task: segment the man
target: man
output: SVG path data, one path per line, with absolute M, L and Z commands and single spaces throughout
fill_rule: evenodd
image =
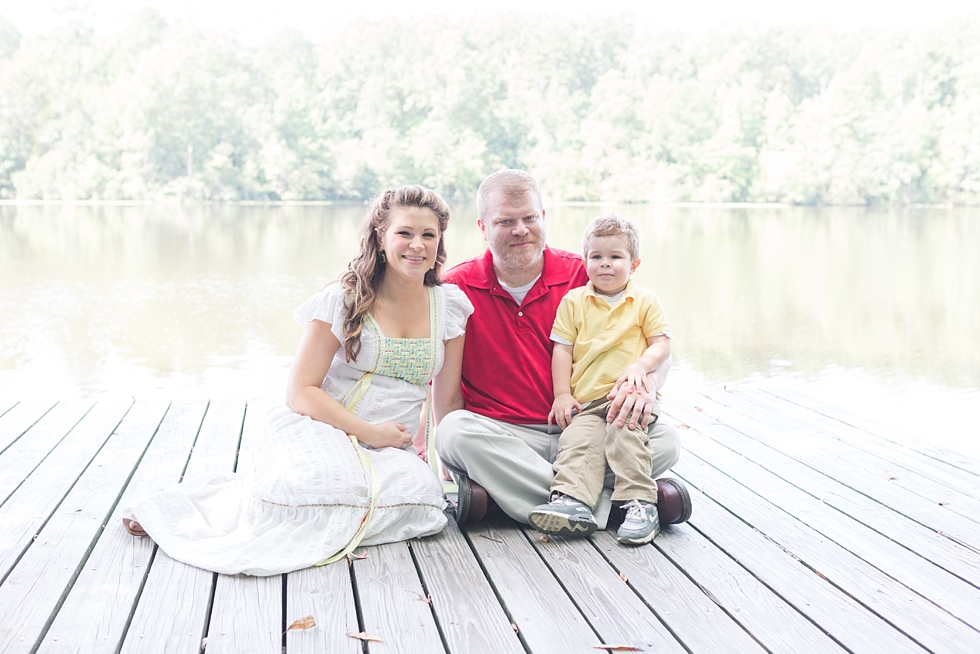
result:
M 462 401 L 465 407 L 434 404 L 438 425 L 436 441 L 439 456 L 460 485 L 457 520 L 461 525 L 481 519 L 488 503 L 487 493 L 508 516 L 525 524 L 531 508 L 548 501 L 560 429 L 547 424 L 552 402 L 552 343 L 550 336 L 558 305 L 567 292 L 589 281 L 580 256 L 546 246 L 545 212 L 536 182 L 527 172 L 506 169 L 488 176 L 477 192 L 477 222 L 488 248 L 484 255 L 461 263 L 446 273 L 445 281 L 459 285 L 476 308 L 467 325 L 462 368 Z M 614 391 L 608 419 L 646 427 L 650 419 L 654 398 L 647 392 L 629 393 Z M 679 480 L 658 481 L 658 510 L 662 525 L 686 521 L 691 510 L 689 493 Z M 649 431 L 654 453 L 651 474 L 655 479 L 678 460 L 681 437 L 674 428 L 658 420 Z M 607 473 L 606 488 L 594 516 L 603 529 L 610 511 L 611 474 Z M 433 393 L 437 399 L 448 394 Z

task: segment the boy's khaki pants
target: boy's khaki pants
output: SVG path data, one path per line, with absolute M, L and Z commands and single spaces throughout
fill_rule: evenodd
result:
M 654 453 L 647 431 L 639 428 L 629 429 L 628 424 L 621 427 L 606 422 L 606 415 L 611 402 L 607 400 L 593 403 L 573 418 L 570 425 L 560 434 L 557 457 L 554 464 L 555 478 L 550 489 L 571 496 L 595 510 L 603 489 L 608 465 L 614 477 L 611 502 L 636 500 L 657 503 L 657 484 L 650 475 Z

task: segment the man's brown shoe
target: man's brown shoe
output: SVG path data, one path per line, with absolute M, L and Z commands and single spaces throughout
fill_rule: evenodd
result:
M 481 521 L 487 515 L 488 509 L 495 506 L 492 500 L 482 486 L 470 479 L 465 474 L 453 472 L 458 488 L 456 519 L 457 524 L 461 526 Z
M 657 508 L 661 525 L 677 524 L 687 521 L 691 516 L 693 508 L 689 492 L 684 483 L 674 478 L 657 478 L 658 496 Z

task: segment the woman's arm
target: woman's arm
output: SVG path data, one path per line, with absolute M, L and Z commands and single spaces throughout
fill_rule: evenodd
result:
M 411 442 L 411 437 L 405 425 L 387 422 L 374 425 L 358 418 L 320 388 L 334 357 L 341 347 L 339 340 L 332 333 L 330 324 L 319 320 L 311 320 L 306 325 L 300 345 L 291 367 L 287 384 L 286 403 L 291 410 L 356 436 L 358 440 L 372 447 L 403 447 Z
M 464 334 L 445 342 L 445 352 L 443 365 L 439 373 L 433 380 L 433 390 L 432 394 L 434 418 L 437 424 L 447 415 L 453 411 L 465 408 L 461 390 L 461 370 L 463 349 L 465 334 Z

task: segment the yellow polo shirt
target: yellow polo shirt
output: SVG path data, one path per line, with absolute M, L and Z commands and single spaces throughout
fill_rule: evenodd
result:
M 573 343 L 573 363 L 571 379 L 572 396 L 583 403 L 605 398 L 627 366 L 635 362 L 647 348 L 646 338 L 670 332 L 661 303 L 656 294 L 647 289 L 637 287 L 631 279 L 628 283 L 621 302 L 611 307 L 606 299 L 596 294 L 592 282 L 567 292 L 558 309 L 552 333 Z

